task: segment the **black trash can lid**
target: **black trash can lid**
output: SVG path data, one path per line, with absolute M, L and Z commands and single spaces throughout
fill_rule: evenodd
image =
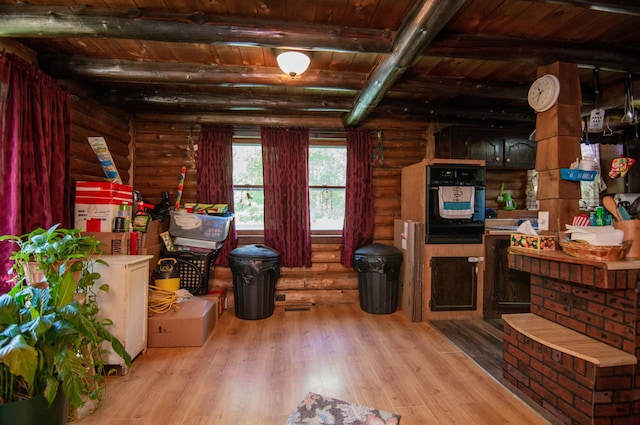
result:
M 261 259 L 272 259 L 279 258 L 280 254 L 274 249 L 264 245 L 258 244 L 254 244 L 235 248 L 229 253 L 230 257 L 248 258 Z
M 360 256 L 371 256 L 376 257 L 385 256 L 402 256 L 402 251 L 395 247 L 390 245 L 378 243 L 374 243 L 360 248 L 355 251 L 354 254 Z

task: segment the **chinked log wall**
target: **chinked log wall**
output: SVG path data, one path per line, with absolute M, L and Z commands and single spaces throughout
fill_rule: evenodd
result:
M 187 157 L 186 145 L 190 134 L 196 142 L 199 136 L 198 127 L 188 122 L 173 122 L 159 115 L 143 121 L 137 121 L 134 127 L 135 145 L 134 178 L 136 189 L 141 191 L 146 200 L 154 203 L 159 201 L 160 191 L 169 191 L 171 199 L 175 199 L 178 177 Z M 353 270 L 340 264 L 341 242 L 325 240 L 312 243 L 312 268 L 282 268 L 276 289 L 278 294 L 285 295 L 285 300 L 276 302 L 283 305 L 300 305 L 354 302 L 358 300 L 357 275 Z M 427 124 L 423 122 L 422 126 L 408 125 L 398 128 L 398 124 L 370 128 L 383 131 L 384 165 L 374 167 L 373 176 L 375 227 L 374 236 L 375 242 L 393 244 L 394 219 L 400 218 L 400 180 L 402 167 L 421 160 L 426 152 Z M 232 274 L 228 268 L 216 266 L 211 284 L 216 287 L 226 288 L 231 306 L 233 301 Z M 196 168 L 188 168 L 183 195 L 183 202 L 196 202 Z M 262 242 L 263 241 L 241 236 L 240 245 Z

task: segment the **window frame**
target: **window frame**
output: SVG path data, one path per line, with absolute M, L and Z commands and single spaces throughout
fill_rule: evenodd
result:
M 346 147 L 346 135 L 344 131 L 338 132 L 322 132 L 311 130 L 309 144 L 310 146 L 337 147 Z M 327 244 L 334 243 L 340 243 L 342 239 L 343 229 L 333 229 L 315 230 L 311 229 L 311 235 L 313 243 L 323 243 Z M 264 228 L 261 229 L 236 229 L 239 237 L 248 239 L 250 243 L 256 243 L 260 242 L 259 238 L 264 236 Z M 261 145 L 261 139 L 260 135 L 248 135 L 234 135 L 232 144 L 240 144 Z M 346 181 L 344 186 L 313 186 L 309 185 L 309 189 L 327 188 L 332 189 L 341 189 L 346 190 Z M 242 185 L 238 188 L 264 188 L 264 186 L 250 185 Z M 237 185 L 233 185 L 235 191 Z

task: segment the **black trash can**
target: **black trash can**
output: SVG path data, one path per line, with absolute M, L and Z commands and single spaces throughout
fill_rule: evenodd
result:
M 235 314 L 238 318 L 250 320 L 254 320 L 266 318 L 272 315 L 274 311 L 275 293 L 275 286 L 280 274 L 280 253 L 269 247 L 257 244 L 240 247 L 231 251 L 229 255 L 229 263 L 233 278 Z
M 396 311 L 398 302 L 399 282 L 400 269 L 403 259 L 401 250 L 389 245 L 376 243 L 357 249 L 354 254 L 353 268 L 358 274 L 358 279 L 360 306 L 363 311 L 375 314 L 389 314 Z

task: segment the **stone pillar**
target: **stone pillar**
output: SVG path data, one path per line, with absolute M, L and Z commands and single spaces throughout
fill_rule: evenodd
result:
M 548 110 L 537 114 L 536 123 L 536 139 L 537 145 L 536 166 L 539 176 L 539 185 L 537 197 L 541 211 L 549 211 L 549 231 L 558 233 L 565 230 L 565 224 L 570 224 L 573 217 L 579 212 L 580 186 L 579 182 L 562 180 L 560 176 L 560 169 L 569 167 L 571 163 L 581 156 L 580 151 L 580 142 L 582 135 L 582 120 L 580 115 L 581 101 L 581 92 L 577 64 L 557 62 L 550 65 L 540 66 L 537 71 L 538 77 L 547 74 L 554 74 L 560 80 L 560 92 L 557 103 Z

